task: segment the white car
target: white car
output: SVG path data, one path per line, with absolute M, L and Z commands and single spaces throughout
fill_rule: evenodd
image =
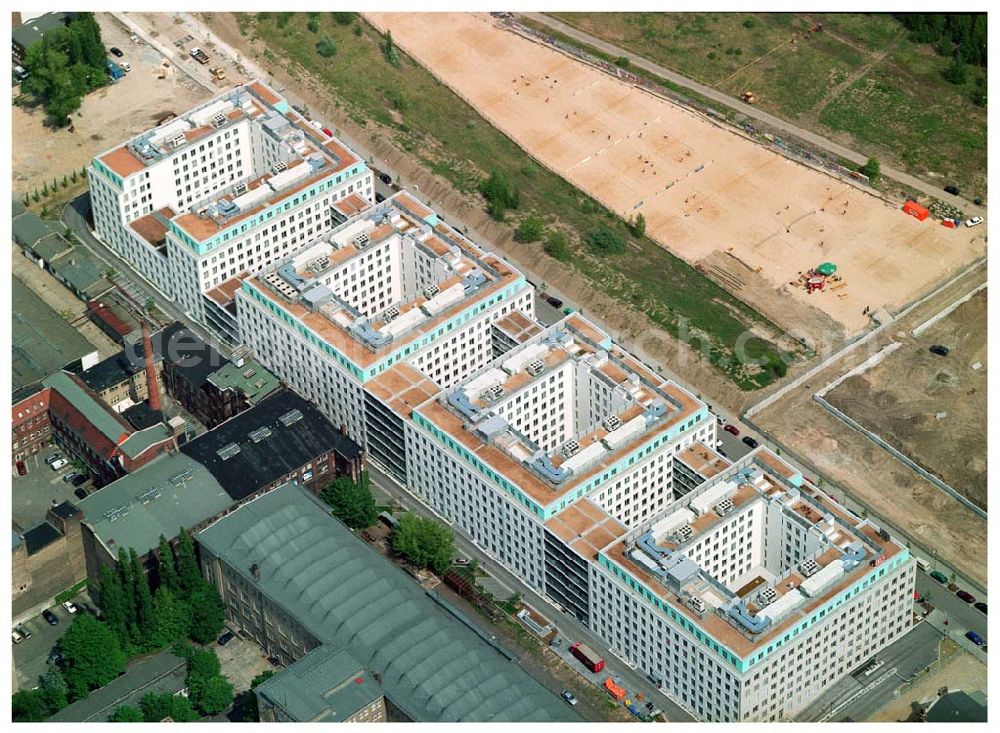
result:
M 12 640 L 15 645 L 23 641 L 25 637 L 21 634 L 16 630 L 12 630 Z
M 66 611 L 71 614 L 76 614 L 78 611 L 78 607 L 71 601 L 66 601 L 62 604 Z
M 966 227 L 974 227 L 979 225 L 983 223 L 984 219 L 980 216 L 976 216 L 966 221 L 965 224 Z
M 68 461 L 64 458 L 60 458 L 50 464 L 52 470 L 57 471 L 68 465 Z
M 322 123 L 316 120 L 309 120 L 309 124 L 315 129 L 321 131 L 323 127 Z
M 131 66 L 129 62 L 125 61 L 119 61 L 118 64 L 123 70 L 127 73 L 131 71 Z

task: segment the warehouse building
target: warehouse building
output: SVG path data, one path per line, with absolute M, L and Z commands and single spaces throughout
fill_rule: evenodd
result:
M 445 601 L 413 584 L 413 580 L 330 515 L 328 508 L 301 486 L 289 484 L 256 498 L 197 534 L 203 571 L 223 597 L 229 621 L 251 635 L 268 654 L 290 667 L 257 690 L 263 715 L 276 719 L 344 720 L 378 702 L 378 691 L 401 716 L 416 721 L 552 722 L 579 720 L 568 705 L 529 676 L 507 652 L 493 643 Z M 368 688 L 345 700 L 336 692 L 354 671 Z M 310 658 L 309 653 L 324 646 L 331 650 Z
M 314 128 L 266 84 L 256 81 L 236 87 L 94 158 L 88 171 L 96 234 L 159 290 L 177 301 L 188 315 L 228 339 L 237 332 L 234 314 L 207 293 L 284 257 L 335 223 L 337 202 L 352 195 L 362 201 L 372 199 L 372 175 L 362 159 L 337 140 Z

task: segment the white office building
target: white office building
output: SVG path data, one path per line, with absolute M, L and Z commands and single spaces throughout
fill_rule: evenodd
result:
M 96 157 L 88 169 L 96 235 L 166 296 L 176 300 L 191 318 L 209 327 L 231 343 L 237 339 L 233 295 L 242 277 L 278 260 L 345 218 L 346 214 L 372 198 L 373 175 L 358 156 L 290 109 L 286 101 L 263 83 L 257 81 L 237 87 Z
M 410 364 L 438 388 L 451 385 L 493 359 L 494 324 L 517 312 L 525 320 L 533 316 L 533 291 L 521 273 L 494 255 L 484 252 L 403 191 L 377 205 L 360 207 L 354 216 L 339 225 L 319 233 L 292 254 L 245 279 L 237 294 L 240 339 L 274 372 L 320 406 L 330 419 L 367 447 L 372 456 L 391 467 L 395 448 L 368 441 L 365 385 L 397 364 Z M 402 428 L 395 430 L 401 444 Z

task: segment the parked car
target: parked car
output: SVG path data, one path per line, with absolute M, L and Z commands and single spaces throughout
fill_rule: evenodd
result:
M 322 131 L 327 137 L 334 137 L 333 132 L 328 128 L 324 127 L 323 126 Z
M 984 219 L 980 216 L 976 216 L 971 218 L 965 222 L 965 226 L 969 228 L 977 226 L 983 223 Z
M 931 578 L 942 584 L 947 584 L 948 580 L 947 576 L 943 573 L 939 571 L 934 571 L 929 574 Z
M 62 660 L 61 653 L 57 649 L 53 649 L 48 656 L 47 661 L 51 664 L 59 664 Z
M 972 642 L 977 646 L 983 646 L 986 642 L 975 632 L 970 630 L 966 632 L 965 636 Z
M 934 354 L 945 357 L 950 353 L 950 349 L 945 346 L 936 344 L 929 347 L 929 351 Z
M 63 468 L 68 465 L 68 461 L 64 458 L 60 458 L 49 465 L 53 471 L 57 471 Z
M 116 57 L 121 58 L 124 54 L 122 50 L 117 47 L 113 46 L 108 50 Z
M 233 631 L 227 629 L 225 633 L 220 636 L 217 641 L 219 646 L 224 646 L 234 639 L 236 635 Z
M 87 475 L 80 473 L 78 476 L 71 480 L 71 484 L 75 487 L 79 487 L 86 483 L 89 479 Z
M 375 196 L 375 202 L 378 203 L 384 202 L 386 197 L 382 194 L 376 191 Z
M 460 557 L 459 557 L 454 560 L 454 564 L 457 566 L 468 566 L 470 563 L 469 559 Z
M 974 608 L 985 616 L 986 614 L 986 604 L 984 601 L 980 601 L 977 603 L 973 604 Z
M 578 702 L 576 697 L 569 691 L 563 691 L 561 695 L 566 702 L 572 706 L 575 706 Z
M 62 453 L 57 452 L 49 456 L 46 460 L 46 464 L 50 465 L 56 461 L 60 459 L 65 458 Z
M 968 604 L 972 604 L 976 601 L 975 597 L 968 592 L 964 590 L 959 590 L 955 594 L 959 599 Z
M 119 61 L 119 66 L 127 73 L 131 71 L 131 66 L 129 62 L 125 61 L 121 61 L 120 63 Z
M 78 471 L 73 471 L 64 475 L 62 478 L 63 481 L 68 483 L 70 482 L 79 476 L 83 476 L 83 474 Z
M 723 429 L 725 431 L 735 436 L 739 436 L 740 432 L 738 428 L 731 424 L 726 424 Z
M 745 436 L 742 440 L 743 443 L 752 449 L 758 447 L 758 442 L 753 438 L 749 436 Z
M 646 709 L 651 712 L 655 709 L 655 705 L 652 701 L 648 701 L 646 704 Z
M 20 460 L 16 462 L 16 468 L 18 476 L 23 476 L 27 474 L 27 470 L 25 462 Z
M 77 488 L 74 492 L 74 494 L 78 499 L 83 500 L 88 496 L 88 492 L 83 488 Z
M 76 614 L 79 610 L 77 606 L 71 601 L 66 601 L 62 604 L 69 614 Z
M 26 639 L 30 639 L 32 635 L 31 631 L 22 625 L 19 625 L 14 629 Z
M 392 185 L 392 180 L 391 176 L 385 173 L 379 173 L 378 177 L 381 182 L 387 185 Z
M 44 620 L 52 626 L 55 626 L 59 624 L 59 620 L 57 616 L 49 609 L 44 609 L 41 614 Z
M 12 632 L 12 640 L 14 644 L 21 643 L 24 639 L 23 635 L 19 633 L 15 628 Z
M 563 301 L 560 299 L 553 296 L 545 296 L 545 300 L 551 305 L 555 308 L 561 308 L 563 305 Z
M 959 188 L 953 185 L 944 186 L 944 190 L 948 193 L 957 196 L 960 192 Z

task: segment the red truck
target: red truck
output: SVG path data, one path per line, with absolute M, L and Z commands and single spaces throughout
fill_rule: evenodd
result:
M 575 642 L 569 647 L 569 651 L 589 670 L 594 673 L 599 672 L 605 668 L 605 661 L 591 649 L 579 642 Z

